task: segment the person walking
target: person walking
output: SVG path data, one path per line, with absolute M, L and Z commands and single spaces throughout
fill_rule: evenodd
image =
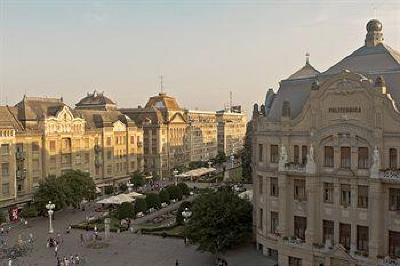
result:
M 176 261 L 175 265 L 178 266 L 179 266 L 179 262 L 177 258 Z
M 84 244 L 84 237 L 82 233 L 80 235 L 80 241 L 82 247 Z
M 57 244 L 54 249 L 55 257 L 59 256 L 58 255 L 58 244 Z

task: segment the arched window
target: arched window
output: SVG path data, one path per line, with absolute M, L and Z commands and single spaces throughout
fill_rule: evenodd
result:
M 282 116 L 285 117 L 290 117 L 290 105 L 289 101 L 284 101 L 282 107 Z
M 389 151 L 389 168 L 392 169 L 397 169 L 397 149 L 393 148 L 390 148 Z

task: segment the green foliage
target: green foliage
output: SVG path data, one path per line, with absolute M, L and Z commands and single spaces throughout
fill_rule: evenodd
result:
M 221 164 L 225 162 L 227 158 L 225 153 L 223 152 L 218 152 L 217 156 L 215 158 L 215 163 L 217 164 Z
M 191 161 L 193 162 L 189 162 L 189 169 L 194 169 L 204 167 L 208 167 L 208 162 L 204 161 Z
M 132 176 L 130 182 L 136 187 L 140 187 L 144 185 L 145 183 L 144 174 L 138 171 L 135 171 Z
M 248 122 L 247 124 L 245 140 L 243 149 L 239 152 L 240 160 L 241 158 L 242 168 L 242 174 L 245 181 L 251 181 L 252 171 L 251 164 L 251 160 L 252 148 L 251 150 L 252 144 L 251 146 L 252 140 L 252 126 L 251 122 Z
M 137 198 L 135 201 L 135 207 L 134 205 L 135 213 L 144 212 L 148 209 L 147 208 L 146 200 L 141 198 Z
M 22 210 L 20 215 L 25 218 L 34 217 L 38 216 L 38 211 L 36 207 L 32 205 L 31 206 L 25 205 Z
M 236 246 L 251 238 L 252 226 L 252 207 L 250 202 L 241 199 L 229 189 L 225 189 L 220 191 L 201 194 L 193 203 L 192 210 L 193 214 L 187 226 L 187 236 L 193 243 L 198 244 L 198 248 L 203 251 L 207 251 L 213 253 L 221 252 Z
M 182 213 L 185 209 L 186 208 L 191 209 L 192 207 L 192 203 L 188 201 L 183 201 L 180 205 L 177 211 L 176 218 L 176 223 L 179 225 L 183 225 L 184 223 L 184 216 L 183 218 Z
M 6 213 L 4 212 L 0 212 L 0 224 L 7 222 L 6 221 Z
M 181 191 L 183 195 L 187 195 L 186 196 L 190 194 L 190 190 L 186 183 L 178 183 L 177 185 L 179 190 Z
M 34 195 L 35 205 L 38 210 L 44 210 L 46 205 L 50 200 L 54 203 L 57 210 L 69 206 L 78 207 L 80 203 L 83 199 L 90 200 L 95 198 L 95 184 L 93 180 L 89 175 L 90 174 L 77 170 L 71 170 L 59 177 L 50 176 L 42 181 L 41 182 L 38 189 Z
M 112 186 L 106 186 L 104 189 L 104 191 L 106 195 L 110 195 L 114 193 L 114 187 Z
M 130 218 L 134 218 L 135 216 L 135 210 L 132 203 L 127 202 L 124 202 L 118 207 L 117 212 L 117 217 L 120 219 Z
M 155 193 L 150 193 L 146 194 L 146 202 L 147 208 L 151 208 L 160 209 L 161 207 L 161 203 L 159 195 Z
M 181 189 L 177 186 L 173 185 L 171 185 L 166 188 L 167 192 L 168 191 L 170 198 L 170 200 L 174 199 L 177 200 L 181 200 L 182 198 L 182 193 Z
M 127 185 L 124 183 L 120 183 L 119 186 L 119 190 L 123 192 L 126 192 L 127 190 Z
M 162 202 L 168 203 L 170 199 L 170 196 L 167 190 L 165 189 L 164 189 L 160 191 L 159 195 L 161 203 L 164 203 Z

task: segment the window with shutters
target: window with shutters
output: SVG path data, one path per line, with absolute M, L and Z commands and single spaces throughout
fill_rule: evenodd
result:
M 274 197 L 278 197 L 279 195 L 278 183 L 278 179 L 273 177 L 271 177 L 270 180 L 270 195 Z
M 300 156 L 299 151 L 299 147 L 298 145 L 294 145 L 294 163 L 298 164 L 299 162 Z
M 358 150 L 358 168 L 361 169 L 368 169 L 369 167 L 369 152 L 367 147 L 359 147 Z
M 334 148 L 331 146 L 325 146 L 324 149 L 324 167 L 328 167 L 330 168 L 334 167 Z
M 358 186 L 358 208 L 368 208 L 368 186 Z
M 279 150 L 278 145 L 271 145 L 270 148 L 270 162 L 273 163 L 278 163 L 279 161 Z
M 397 169 L 397 149 L 393 148 L 390 148 L 389 151 L 389 168 L 392 169 Z
M 351 148 L 349 147 L 341 147 L 341 168 L 351 168 Z

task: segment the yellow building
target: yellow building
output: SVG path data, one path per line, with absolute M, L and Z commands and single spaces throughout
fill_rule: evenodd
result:
M 126 182 L 132 172 L 143 169 L 143 150 L 141 146 L 143 139 L 143 132 L 136 124 L 123 114 L 116 110 L 116 104 L 102 94 L 95 92 L 80 100 L 75 110 L 63 103 L 62 99 L 53 98 L 25 97 L 14 107 L 4 106 L 0 107 L 0 129 L 2 133 L 0 137 L 1 150 L 2 154 L 1 160 L 1 177 L 2 187 L 0 201 L 0 207 L 5 207 L 30 200 L 34 189 L 44 177 L 52 175 L 58 176 L 71 169 L 78 169 L 90 173 L 98 186 L 113 185 L 117 182 Z
M 224 152 L 227 156 L 238 153 L 243 147 L 244 143 L 244 139 L 246 132 L 247 119 L 246 115 L 240 111 L 234 111 L 233 109 L 231 110 L 218 111 L 216 116 L 218 125 L 218 152 Z

